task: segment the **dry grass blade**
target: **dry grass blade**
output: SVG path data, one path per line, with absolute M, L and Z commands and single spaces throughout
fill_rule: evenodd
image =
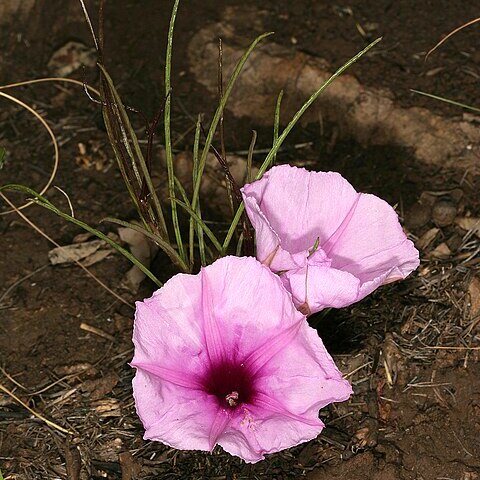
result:
M 58 143 L 52 130 L 42 116 L 31 107 L 15 97 L 2 92 L 0 92 L 0 96 L 1 96 L 19 105 L 31 113 L 42 125 L 47 131 L 50 136 L 54 148 L 55 156 L 54 165 L 49 178 L 46 184 L 39 193 L 42 195 L 49 189 L 53 182 L 59 165 L 59 152 Z M 93 93 L 100 97 L 100 91 L 77 80 L 63 77 L 46 77 L 37 79 L 18 82 L 0 86 L 0 90 L 2 90 L 40 83 L 61 82 L 71 83 L 85 88 L 87 92 Z M 20 210 L 24 209 L 33 204 L 31 201 L 17 208 Z M 16 211 L 12 209 L 4 212 L 0 212 L 0 215 L 7 215 Z
M 444 43 L 450 38 L 457 33 L 465 28 L 474 24 L 480 21 L 480 17 L 477 18 L 472 20 L 458 27 L 452 31 L 448 34 L 433 47 L 433 48 L 428 51 L 425 57 L 425 62 L 428 58 L 428 57 Z
M 109 334 L 98 328 L 88 324 L 84 322 L 83 321 L 80 325 L 80 329 L 89 332 L 113 342 L 115 341 L 115 337 Z
M 8 380 L 21 389 L 26 392 L 28 391 L 28 389 L 18 382 L 1 367 L 0 366 L 0 370 L 2 373 Z
M 0 96 L 1 96 L 19 105 L 31 113 L 43 126 L 47 131 L 51 139 L 54 149 L 54 153 L 55 155 L 53 168 L 49 178 L 45 186 L 40 190 L 40 195 L 42 195 L 49 189 L 53 182 L 57 172 L 59 163 L 59 149 L 57 140 L 52 130 L 43 117 L 31 107 L 17 98 L 2 92 L 0 92 Z M 4 212 L 0 212 L 0 216 L 9 214 L 26 208 L 34 203 L 32 200 L 23 205 L 14 209 L 8 210 Z
M 97 52 L 100 50 L 96 35 L 90 18 L 87 9 L 83 0 L 79 0 L 85 17 L 88 25 L 91 32 L 92 36 Z
M 439 350 L 444 350 L 463 351 L 475 351 L 480 350 L 480 346 L 476 347 L 458 346 L 442 346 L 438 345 L 440 346 L 426 346 L 424 347 L 428 349 Z
M 68 434 L 72 434 L 74 433 L 58 425 L 45 417 L 31 408 L 11 391 L 2 385 L 0 383 L 0 390 L 9 396 L 31 413 L 31 414 L 45 423 L 49 426 L 63 433 Z
M 9 84 L 0 86 L 0 90 L 3 90 L 13 88 L 40 83 L 55 82 L 61 82 L 70 83 L 81 86 L 88 90 L 90 92 L 95 94 L 100 97 L 100 92 L 96 89 L 78 80 L 70 78 L 62 77 L 44 77 L 46 78 L 41 78 L 24 81 Z

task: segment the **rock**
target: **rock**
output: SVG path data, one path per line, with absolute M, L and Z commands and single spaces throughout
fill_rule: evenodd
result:
M 452 190 L 449 193 L 450 198 L 457 204 L 461 201 L 464 195 L 464 193 L 462 189 L 460 188 L 456 188 Z
M 457 208 L 452 201 L 445 199 L 439 199 L 434 205 L 432 209 L 432 218 L 435 224 L 439 227 L 445 227 L 451 225 L 454 221 L 457 214 Z
M 418 229 L 426 225 L 430 221 L 432 212 L 430 205 L 417 202 L 408 210 L 405 216 L 405 221 L 406 225 L 409 230 L 413 230 Z
M 338 127 L 340 137 L 354 137 L 357 142 L 364 145 L 397 145 L 412 149 L 417 159 L 424 163 L 466 169 L 476 172 L 480 172 L 480 131 L 476 125 L 468 121 L 443 117 L 421 108 L 402 108 L 396 105 L 392 92 L 382 89 L 365 87 L 355 78 L 347 73 L 336 79 L 321 95 L 301 121 L 316 122 L 320 114 L 324 120 Z M 288 121 L 306 99 L 323 84 L 340 65 L 330 66 L 323 60 L 294 49 L 281 47 L 268 38 L 250 56 L 234 87 L 227 106 L 237 117 L 246 117 L 258 124 L 272 126 L 276 100 L 280 90 L 284 90 L 281 116 L 284 121 Z M 208 25 L 195 34 L 188 47 L 187 53 L 191 70 L 197 81 L 208 89 L 213 95 L 217 95 L 217 82 L 218 36 L 223 38 L 224 79 L 228 78 L 238 60 L 245 50 L 245 43 L 235 26 L 238 9 L 226 9 L 221 22 Z M 253 24 L 249 38 L 253 40 L 256 33 Z M 261 13 L 252 18 L 261 20 Z
M 159 247 L 142 233 L 127 227 L 119 227 L 118 232 L 119 236 L 122 241 L 128 244 L 130 251 L 134 257 L 142 263 L 145 267 L 149 268 L 159 249 Z M 134 293 L 138 291 L 140 284 L 144 279 L 146 275 L 140 268 L 135 265 L 133 265 L 124 276 L 121 282 L 127 289 Z
M 432 208 L 438 198 L 437 197 L 434 193 L 426 191 L 422 191 L 419 198 L 419 203 L 423 204 L 428 205 Z
M 122 480 L 133 480 L 138 479 L 141 472 L 141 465 L 139 464 L 137 459 L 133 457 L 131 453 L 127 451 L 120 453 L 118 457 L 122 472 Z

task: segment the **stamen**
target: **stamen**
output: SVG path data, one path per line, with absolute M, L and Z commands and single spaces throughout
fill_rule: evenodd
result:
M 231 407 L 236 407 L 238 404 L 239 394 L 237 391 L 233 391 L 225 397 L 227 404 Z

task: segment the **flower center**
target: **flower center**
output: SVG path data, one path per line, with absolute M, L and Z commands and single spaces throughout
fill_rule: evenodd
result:
M 236 407 L 238 404 L 239 395 L 238 392 L 234 391 L 233 392 L 225 396 L 226 401 L 230 407 Z
M 234 409 L 241 404 L 247 404 L 251 402 L 255 393 L 255 382 L 253 376 L 243 364 L 237 364 L 226 361 L 216 365 L 212 365 L 204 379 L 205 392 L 215 396 L 220 406 L 225 408 Z

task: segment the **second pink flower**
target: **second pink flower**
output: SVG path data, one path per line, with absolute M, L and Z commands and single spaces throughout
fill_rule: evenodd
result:
M 257 258 L 280 275 L 284 285 L 292 294 L 297 308 L 307 315 L 329 307 L 341 308 L 360 300 L 383 284 L 404 278 L 419 266 L 419 253 L 404 233 L 394 210 L 389 204 L 374 195 L 359 193 L 337 172 L 310 172 L 304 169 L 285 165 L 272 168 L 259 181 L 243 186 L 242 193 L 246 210 L 256 232 Z

